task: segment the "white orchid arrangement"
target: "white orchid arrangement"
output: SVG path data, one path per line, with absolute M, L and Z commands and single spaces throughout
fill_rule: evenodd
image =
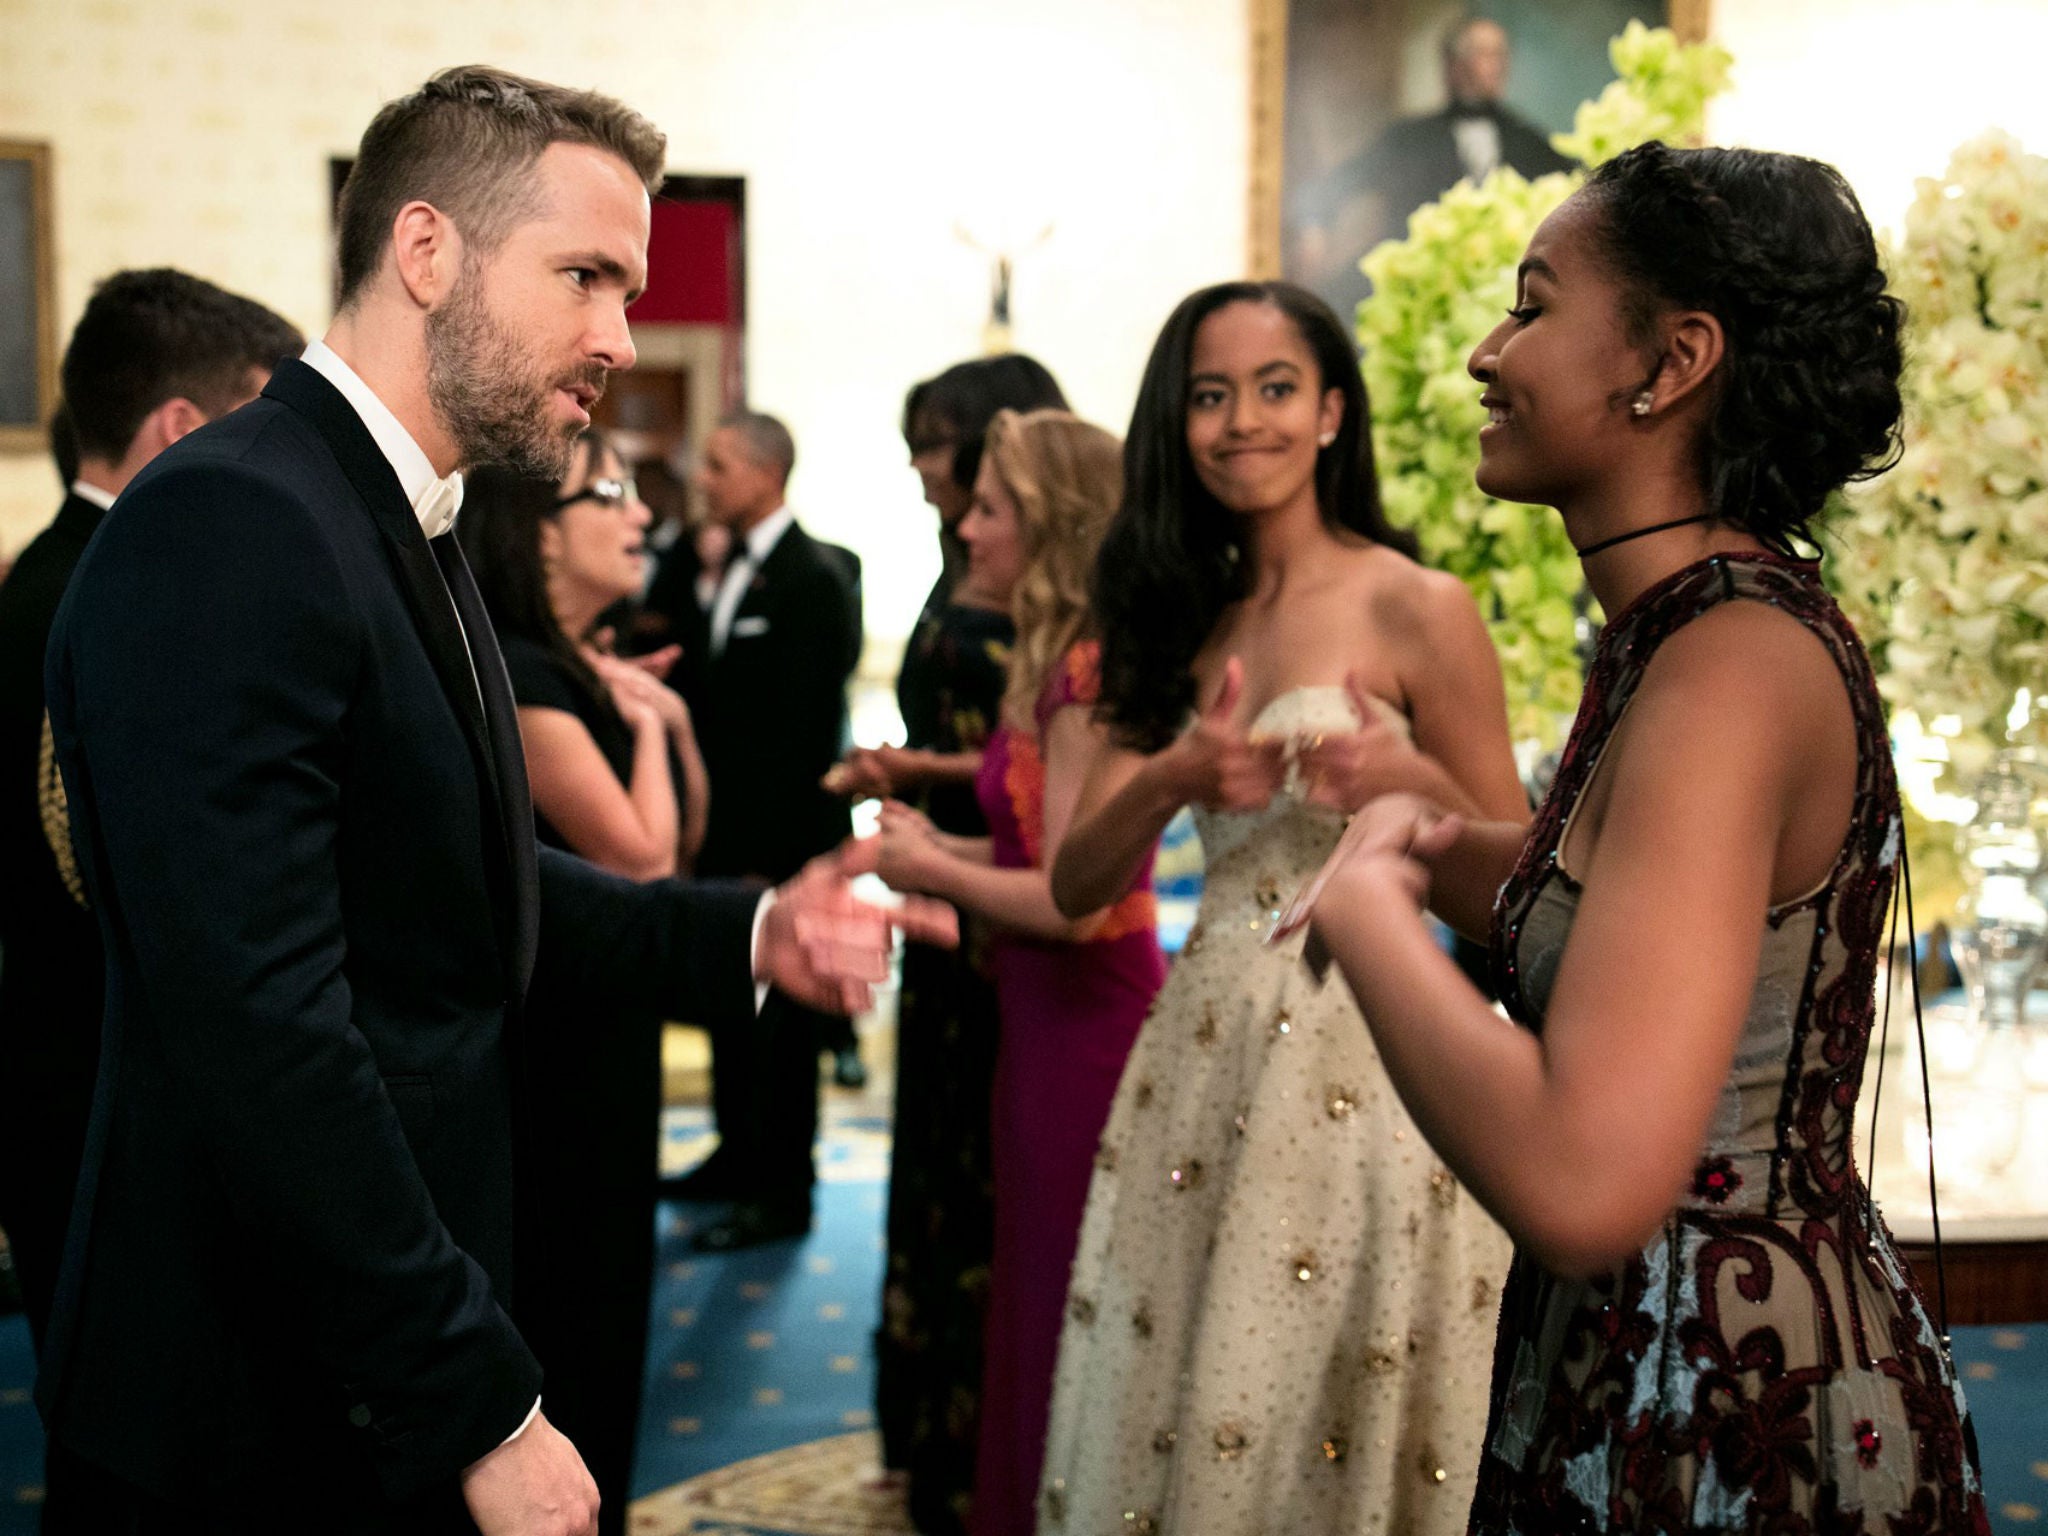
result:
M 1357 315 L 1381 489 L 1390 520 L 1417 532 L 1425 562 L 1463 578 L 1487 614 L 1505 677 L 1514 736 L 1552 745 L 1581 691 L 1578 620 L 1583 582 L 1578 562 L 1554 512 L 1488 499 L 1472 483 L 1485 413 L 1464 365 L 1469 352 L 1514 302 L 1514 271 L 1537 224 L 1585 181 L 1583 171 L 1529 179 L 1503 168 L 1476 186 L 1464 182 L 1411 216 L 1405 238 L 1381 243 L 1361 263 L 1375 290 Z M 1656 137 L 1677 145 L 1699 142 L 1707 101 L 1726 85 L 1731 56 L 1714 44 L 1681 44 L 1673 33 L 1632 22 L 1608 49 L 1618 77 L 1597 100 L 1580 106 L 1573 130 L 1552 140 L 1557 149 L 1592 168 L 1628 147 Z
M 1830 579 L 1873 653 L 1886 698 L 1950 735 L 1950 760 L 1968 777 L 2008 738 L 2007 719 L 2022 688 L 2036 697 L 2048 691 L 2048 158 L 2027 153 L 2010 135 L 1993 130 L 1959 148 L 1942 178 L 1922 178 L 1901 235 L 1887 253 L 1892 290 L 1907 304 L 1904 451 L 1896 468 L 1852 491 L 1831 540 Z M 2039 735 L 2039 715 L 2021 731 Z

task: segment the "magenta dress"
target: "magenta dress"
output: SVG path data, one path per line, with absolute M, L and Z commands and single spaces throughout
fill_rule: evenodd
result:
M 995 1226 L 975 1488 L 969 1526 L 975 1536 L 1029 1536 L 1035 1527 L 1036 1497 L 1069 1277 L 1098 1142 L 1129 1051 L 1164 976 L 1149 855 L 1143 868 L 1086 942 L 1057 942 L 1003 933 L 993 944 L 1001 1029 L 992 1100 Z M 1098 647 L 1090 641 L 1070 650 L 1039 701 L 1035 734 L 1002 725 L 988 741 L 975 789 L 991 830 L 995 865 L 1004 868 L 1043 868 L 1044 731 L 1057 709 L 1096 702 Z

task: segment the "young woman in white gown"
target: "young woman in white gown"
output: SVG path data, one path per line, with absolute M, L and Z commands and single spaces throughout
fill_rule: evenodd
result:
M 1136 1043 L 1105 1130 L 1075 1263 L 1039 1506 L 1044 1536 L 1122 1532 L 1448 1535 L 1463 1529 L 1483 1429 L 1488 1358 L 1507 1241 L 1426 1147 L 1387 1081 L 1364 1022 L 1342 987 L 1320 988 L 1293 946 L 1262 946 L 1282 902 L 1333 848 L 1347 813 L 1387 789 L 1416 788 L 1490 816 L 1527 817 L 1510 752 L 1499 667 L 1474 600 L 1454 578 L 1422 569 L 1378 505 L 1363 384 L 1342 326 L 1314 296 L 1285 284 L 1232 283 L 1196 292 L 1173 313 L 1152 353 L 1127 441 L 1125 499 L 1098 561 L 1095 597 L 1103 644 L 1102 710 L 1120 744 L 1093 771 L 1053 872 L 1060 907 L 1083 913 L 1114 896 L 1180 806 L 1194 806 L 1207 864 L 1201 914 Z

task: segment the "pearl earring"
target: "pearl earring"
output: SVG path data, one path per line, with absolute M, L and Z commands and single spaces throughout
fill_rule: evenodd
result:
M 1318 441 L 1320 447 L 1326 448 L 1332 445 L 1336 439 L 1337 433 L 1333 430 L 1325 432 L 1319 436 Z
M 1631 406 L 1632 413 L 1639 418 L 1648 417 L 1654 405 L 1654 395 L 1648 390 L 1644 390 L 1635 397 Z

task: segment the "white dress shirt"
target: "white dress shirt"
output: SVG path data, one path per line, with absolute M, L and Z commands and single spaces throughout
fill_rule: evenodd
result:
M 1490 116 L 1461 116 L 1453 118 L 1452 129 L 1456 151 L 1467 177 L 1475 183 L 1481 181 L 1502 163 L 1502 137 L 1498 121 Z
M 793 511 L 785 504 L 770 514 L 751 530 L 729 558 L 711 608 L 710 649 L 713 656 L 722 654 L 730 635 L 733 619 L 751 581 L 794 521 Z
M 73 480 L 69 488 L 71 493 L 98 507 L 103 511 L 112 510 L 117 494 L 81 479 Z
M 394 471 L 425 536 L 430 540 L 453 529 L 465 489 L 460 471 L 437 477 L 430 461 L 410 433 L 360 376 L 325 343 L 315 340 L 302 355 L 302 360 L 334 385 L 357 414 Z M 451 592 L 450 607 L 463 640 L 481 705 L 482 692 L 467 631 Z
M 444 477 L 436 475 L 430 460 L 401 422 L 359 375 L 323 341 L 316 340 L 303 352 L 302 361 L 326 378 L 353 408 L 392 467 L 425 535 L 431 539 L 453 528 L 462 501 L 463 481 L 459 471 Z

